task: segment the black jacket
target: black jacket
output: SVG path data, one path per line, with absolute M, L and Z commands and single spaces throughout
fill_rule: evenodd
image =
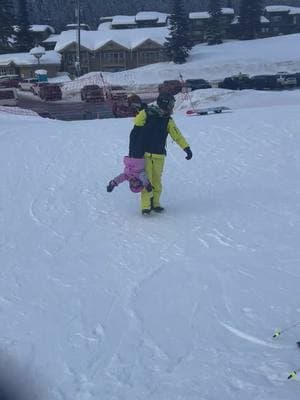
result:
M 129 152 L 129 156 L 138 158 L 143 157 L 145 152 L 156 154 L 166 154 L 166 142 L 168 134 L 167 127 L 171 116 L 165 116 L 162 112 L 158 107 L 154 106 L 150 106 L 145 110 L 147 118 L 145 123 L 143 126 L 139 126 L 135 125 L 130 134 Z

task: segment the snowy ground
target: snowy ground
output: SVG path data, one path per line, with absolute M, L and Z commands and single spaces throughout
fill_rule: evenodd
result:
M 210 89 L 190 93 L 194 108 L 225 104 L 233 109 L 232 113 L 200 117 L 185 117 L 186 108 L 191 108 L 190 99 L 181 94 L 177 96 L 175 119 L 190 143 L 194 153 L 193 160 L 186 162 L 183 152 L 170 141 L 164 177 L 163 203 L 166 207 L 166 215 L 153 215 L 148 219 L 140 217 L 138 196 L 131 194 L 125 184 L 110 194 L 105 191 L 106 182 L 121 171 L 122 157 L 127 151 L 131 119 L 86 121 L 69 123 L 42 119 L 34 115 L 25 116 L 23 110 L 0 108 L 0 167 L 2 182 L 0 189 L 0 391 L 8 373 L 15 386 L 28 389 L 30 394 L 17 399 L 86 400 L 220 400 L 297 400 L 300 394 L 299 380 L 286 380 L 289 372 L 300 367 L 300 354 L 294 343 L 300 339 L 299 272 L 300 159 L 299 118 L 300 91 L 265 92 Z M 180 66 L 166 63 L 104 76 L 111 83 L 138 86 L 142 83 L 156 84 L 165 79 L 177 78 L 180 71 L 186 78 L 199 77 L 215 80 L 234 73 L 273 73 L 280 70 L 299 71 L 298 34 L 246 42 L 230 42 L 220 46 L 196 46 L 187 64 Z M 278 339 L 271 339 L 276 328 L 288 328 Z M 66 83 L 71 92 L 80 82 Z M 91 74 L 83 78 L 97 80 L 99 76 Z M 9 369 L 7 357 L 12 357 L 13 366 Z
M 0 348 L 16 360 L 42 388 L 51 400 L 237 400 L 298 400 L 300 395 L 299 381 L 286 379 L 291 370 L 300 367 L 300 352 L 294 345 L 300 334 L 299 327 L 289 329 L 274 341 L 272 336 L 276 328 L 286 328 L 300 320 L 299 287 L 300 237 L 300 148 L 299 91 L 280 93 L 281 105 L 274 105 L 275 93 L 246 91 L 226 94 L 226 104 L 235 108 L 232 113 L 200 117 L 186 117 L 179 100 L 175 119 L 194 151 L 193 159 L 186 162 L 183 152 L 170 141 L 165 169 L 163 203 L 167 213 L 144 218 L 140 215 L 138 195 L 131 194 L 125 183 L 110 194 L 105 191 L 106 182 L 121 171 L 123 156 L 127 150 L 131 119 L 98 120 L 68 123 L 29 116 L 11 116 L 0 112 L 0 167 L 2 182 L 0 189 Z M 195 101 L 203 95 L 195 93 Z

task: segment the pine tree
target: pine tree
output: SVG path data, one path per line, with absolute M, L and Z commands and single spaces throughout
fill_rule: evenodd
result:
M 27 5 L 27 0 L 18 0 L 18 8 L 17 27 L 15 35 L 16 37 L 16 45 L 15 47 L 17 51 L 23 52 L 29 51 L 35 44 L 33 35 L 31 31 L 31 26 L 29 22 L 28 10 Z
M 208 12 L 210 16 L 210 17 L 208 21 L 208 28 L 207 32 L 208 40 L 208 44 L 218 44 L 222 43 L 222 14 L 221 1 L 219 0 L 211 0 L 209 1 Z
M 0 5 L 0 53 L 6 53 L 10 51 L 11 51 L 11 40 L 13 37 L 14 32 L 13 28 L 14 22 L 13 12 L 13 8 L 12 4 L 10 0 L 1 0 Z
M 170 24 L 169 30 L 170 32 L 170 36 L 166 38 L 165 46 L 166 53 L 170 60 L 178 64 L 185 63 L 192 46 L 191 36 L 189 26 L 189 21 L 188 16 L 185 11 L 182 0 L 173 0 L 173 10 L 170 16 L 169 24 Z
M 261 25 L 260 19 L 262 14 L 262 0 L 241 0 L 239 14 L 240 39 L 255 39 L 258 35 L 260 31 Z

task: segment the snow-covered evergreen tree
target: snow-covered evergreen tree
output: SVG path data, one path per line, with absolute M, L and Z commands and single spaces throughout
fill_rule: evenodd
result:
M 211 0 L 209 1 L 208 12 L 210 16 L 210 17 L 208 21 L 208 28 L 207 32 L 208 44 L 218 44 L 222 43 L 222 16 L 221 1 L 219 0 Z
M 35 45 L 33 35 L 30 29 L 31 27 L 29 20 L 27 4 L 27 0 L 18 0 L 18 7 L 17 26 L 15 35 L 16 37 L 16 43 L 15 47 L 17 51 L 28 51 Z
M 166 38 L 165 49 L 168 56 L 170 60 L 178 64 L 186 62 L 189 52 L 192 47 L 191 34 L 190 35 L 189 21 L 188 16 L 184 9 L 183 0 L 173 0 L 173 9 L 170 18 L 169 26 L 170 36 Z
M 255 39 L 258 35 L 260 31 L 261 27 L 261 23 L 260 21 L 262 13 L 262 0 L 241 0 L 240 4 L 239 15 L 240 37 L 242 39 Z
M 11 1 L 12 0 L 1 0 L 0 3 L 0 53 L 6 53 L 10 51 L 11 51 L 11 40 L 13 36 L 14 32 L 13 28 L 14 22 L 13 11 L 13 7 Z

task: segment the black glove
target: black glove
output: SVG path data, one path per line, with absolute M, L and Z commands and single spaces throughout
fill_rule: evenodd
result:
M 107 192 L 112 192 L 113 190 L 117 185 L 115 181 L 113 180 L 111 180 L 108 185 L 107 188 Z
M 151 192 L 152 190 L 152 186 L 150 182 L 146 185 L 145 189 L 146 187 L 147 192 Z
M 189 160 L 191 159 L 193 155 L 191 150 L 190 147 L 185 147 L 187 148 L 184 148 L 185 153 L 186 151 L 187 156 L 185 157 L 188 161 Z

